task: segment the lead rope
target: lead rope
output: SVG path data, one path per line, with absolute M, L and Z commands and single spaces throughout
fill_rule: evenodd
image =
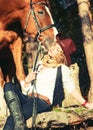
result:
M 37 113 L 37 98 L 35 98 L 34 93 L 35 89 L 37 93 L 36 86 L 36 79 L 32 81 L 31 84 L 32 85 L 33 85 L 32 93 L 33 99 L 33 105 L 32 118 L 32 130 L 36 130 L 36 125 L 35 127 Z M 42 42 L 38 41 L 39 45 L 38 43 L 38 50 L 36 56 L 35 62 L 33 67 L 33 71 L 38 71 L 37 68 L 37 63 L 39 55 L 39 54 L 41 51 L 41 43 Z
M 28 23 L 28 22 L 30 18 L 31 13 L 32 15 L 36 26 L 37 32 L 37 33 L 34 40 L 38 42 L 38 50 L 36 56 L 35 62 L 33 67 L 33 71 L 37 70 L 36 69 L 36 67 L 38 59 L 39 54 L 41 50 L 41 43 L 38 39 L 41 33 L 42 32 L 53 27 L 54 25 L 54 24 L 46 26 L 47 27 L 40 28 L 39 24 L 37 20 L 36 15 L 34 11 L 33 4 L 44 4 L 45 6 L 45 3 L 39 2 L 33 3 L 32 0 L 30 0 L 30 9 L 28 13 L 27 20 L 23 31 L 24 35 L 25 35 Z M 36 123 L 37 109 L 37 100 L 34 95 L 34 90 L 36 90 L 36 80 L 35 80 L 31 82 L 31 85 L 33 85 L 32 93 L 33 97 L 33 104 L 32 119 L 32 128 L 30 129 L 35 130 L 36 130 L 35 121 Z
M 38 50 L 36 56 L 35 62 L 33 67 L 33 71 L 37 70 L 36 69 L 36 67 L 39 55 L 41 48 L 41 43 L 38 39 L 40 35 L 41 31 L 40 33 L 40 27 L 37 20 L 33 7 L 33 5 L 32 0 L 30 0 L 30 5 L 31 9 L 29 10 L 31 10 L 34 21 L 35 22 L 38 33 L 37 39 L 36 39 L 38 43 Z M 36 90 L 36 80 L 35 80 L 31 83 L 33 86 L 32 92 L 33 96 L 33 105 L 32 118 L 32 130 L 36 130 L 36 125 L 35 127 L 37 113 L 37 100 L 34 95 L 34 90 Z

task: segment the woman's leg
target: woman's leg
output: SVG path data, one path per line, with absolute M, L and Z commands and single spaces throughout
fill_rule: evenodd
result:
M 20 102 L 23 108 L 24 103 L 25 105 L 28 99 L 28 96 L 23 94 L 18 87 L 18 86 L 15 85 L 17 84 L 13 84 L 13 88 L 15 93 L 16 93 L 19 98 Z
M 29 119 L 32 115 L 33 111 L 33 103 L 34 105 L 33 101 L 34 103 L 34 98 L 33 97 L 29 97 L 27 102 L 25 102 L 27 103 L 23 105 L 23 112 L 25 120 Z M 51 109 L 51 108 L 44 100 L 37 98 L 35 98 L 36 104 L 36 113 L 42 113 L 40 112 L 50 111 Z
M 12 83 L 9 82 L 5 84 L 4 87 L 4 93 L 5 99 L 10 111 L 11 116 L 12 115 L 14 122 L 14 126 L 11 126 L 11 128 L 14 127 L 13 130 L 26 130 L 25 122 L 24 119 L 23 115 L 22 110 L 19 99 L 15 92 L 13 90 Z M 11 130 L 7 128 L 7 129 L 4 130 Z M 9 118 L 8 121 L 10 120 Z

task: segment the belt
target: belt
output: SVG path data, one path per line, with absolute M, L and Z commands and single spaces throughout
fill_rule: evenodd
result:
M 39 98 L 43 100 L 49 105 L 51 104 L 49 98 L 43 95 L 36 93 L 31 94 L 33 93 L 29 93 L 29 96 L 33 96 Z

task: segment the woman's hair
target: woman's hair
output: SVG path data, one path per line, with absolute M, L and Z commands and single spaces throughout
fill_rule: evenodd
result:
M 47 54 L 48 55 L 45 55 L 42 61 L 43 65 L 47 66 L 48 67 L 55 67 L 59 66 L 63 64 L 67 64 L 67 61 L 65 56 L 62 50 L 60 50 L 57 55 L 54 56 L 56 57 L 52 57 Z

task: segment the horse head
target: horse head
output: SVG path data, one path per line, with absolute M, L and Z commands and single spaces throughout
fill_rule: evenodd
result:
M 27 46 L 29 46 L 29 50 L 28 48 L 27 50 L 31 51 L 32 58 L 32 62 L 31 66 L 33 66 L 33 63 L 36 63 L 37 56 L 38 52 L 37 53 L 38 47 L 39 49 L 38 43 L 40 43 L 42 47 L 40 48 L 43 53 L 43 54 L 47 53 L 47 51 L 55 40 L 55 35 L 58 33 L 56 28 L 55 28 L 51 13 L 49 9 L 49 2 L 48 4 L 47 0 L 29 0 L 26 6 L 27 6 L 27 10 L 25 12 L 26 15 L 24 15 L 25 19 L 23 19 L 22 23 L 24 30 L 23 29 L 24 35 L 24 40 L 22 40 L 26 43 L 28 43 Z M 39 59 L 43 56 L 41 54 L 40 57 L 37 59 L 41 60 Z
M 47 1 L 45 0 L 30 0 L 29 2 L 28 0 L 27 10 L 25 12 L 26 15 L 24 15 L 25 19 L 25 20 L 23 19 L 22 23 L 24 30 L 25 37 L 26 36 L 28 36 L 30 42 L 31 41 L 37 41 L 37 39 L 40 40 L 43 45 L 48 49 L 51 45 L 51 43 L 53 43 L 55 39 L 55 35 L 57 34 L 57 31 L 55 27 L 54 28 L 54 23 L 49 9 L 49 5 Z

